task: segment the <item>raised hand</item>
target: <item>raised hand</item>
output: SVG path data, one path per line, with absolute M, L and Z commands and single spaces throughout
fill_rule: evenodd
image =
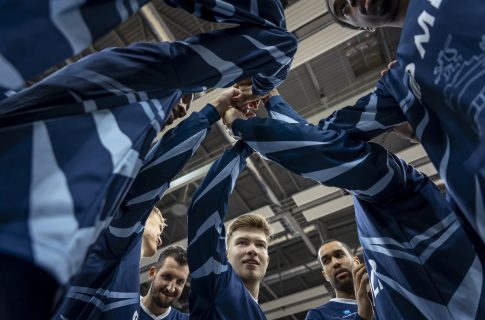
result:
M 221 117 L 224 117 L 225 112 L 230 108 L 232 103 L 233 103 L 233 98 L 241 93 L 241 91 L 237 88 L 233 87 L 224 91 L 215 101 L 211 103 L 218 111 Z
M 237 86 L 240 93 L 234 96 L 232 100 L 232 103 L 235 107 L 240 108 L 250 102 L 256 101 L 265 98 L 265 96 L 260 96 L 253 94 L 251 85 L 241 85 L 243 84 Z
M 352 269 L 353 279 L 354 285 L 355 295 L 358 305 L 358 315 L 363 319 L 368 320 L 373 319 L 373 314 L 372 301 L 370 300 L 367 288 L 368 288 L 369 280 L 368 274 L 366 270 L 365 264 L 361 263 L 356 263 Z
M 229 128 L 232 128 L 232 123 L 237 119 L 241 119 L 245 120 L 249 118 L 243 113 L 243 112 L 236 108 L 230 108 L 225 112 L 223 120 L 224 124 Z

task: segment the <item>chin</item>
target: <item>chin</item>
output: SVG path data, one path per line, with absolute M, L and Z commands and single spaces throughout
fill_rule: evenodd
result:
M 157 248 L 156 246 L 154 247 L 147 248 L 144 253 L 144 257 L 150 257 L 154 256 L 157 252 Z

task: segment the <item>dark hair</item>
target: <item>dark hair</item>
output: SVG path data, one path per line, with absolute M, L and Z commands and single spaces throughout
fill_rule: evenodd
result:
M 329 0 L 326 0 L 326 3 L 328 11 L 330 14 L 339 25 L 343 27 L 348 28 L 355 30 L 361 30 L 361 28 L 359 27 L 354 26 L 350 24 L 340 20 L 331 9 L 330 7 Z
M 335 239 L 329 239 L 327 240 L 326 240 L 320 245 L 320 249 L 323 245 L 333 242 L 339 242 L 348 252 L 351 256 L 354 256 L 353 250 L 351 249 L 349 245 L 342 241 Z
M 158 271 L 164 264 L 165 260 L 169 257 L 173 258 L 179 265 L 184 266 L 188 264 L 187 253 L 186 249 L 180 246 L 169 246 L 169 247 L 162 251 L 159 256 L 158 260 L 155 266 Z

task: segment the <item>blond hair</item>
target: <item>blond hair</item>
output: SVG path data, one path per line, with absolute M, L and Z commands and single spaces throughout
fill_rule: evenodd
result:
M 163 216 L 161 212 L 157 207 L 153 207 L 151 212 L 149 218 L 153 216 L 155 216 L 159 218 L 161 220 L 162 228 L 165 228 L 167 225 L 166 220 Z
M 234 232 L 240 229 L 245 228 L 250 228 L 259 230 L 263 231 L 268 241 L 271 235 L 270 228 L 269 224 L 265 218 L 260 214 L 248 213 L 249 214 L 244 214 L 236 218 L 229 226 L 227 232 L 226 240 L 226 244 L 228 244 Z

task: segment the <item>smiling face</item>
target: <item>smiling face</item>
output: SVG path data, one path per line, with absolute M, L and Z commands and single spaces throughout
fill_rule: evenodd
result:
M 228 260 L 236 274 L 239 276 L 244 283 L 250 283 L 259 282 L 264 278 L 269 261 L 267 237 L 263 230 L 254 228 L 246 227 L 235 230 L 231 237 L 227 245 L 227 254 Z
M 355 27 L 364 29 L 371 28 L 376 28 L 386 26 L 402 27 L 402 25 L 408 4 L 408 0 L 327 0 L 328 7 L 331 13 L 336 19 L 345 24 Z
M 330 282 L 331 286 L 337 291 L 347 292 L 354 290 L 353 283 L 352 270 L 354 263 L 354 259 L 345 247 L 338 241 L 332 241 L 322 245 L 319 251 L 319 258 L 323 268 L 322 273 L 326 280 Z
M 149 271 L 150 280 L 152 280 L 149 293 L 152 302 L 159 308 L 167 308 L 180 298 L 189 274 L 189 270 L 188 265 L 181 265 L 176 262 L 175 259 L 169 256 L 165 260 L 159 270 L 157 271 L 155 267 L 151 267 Z

